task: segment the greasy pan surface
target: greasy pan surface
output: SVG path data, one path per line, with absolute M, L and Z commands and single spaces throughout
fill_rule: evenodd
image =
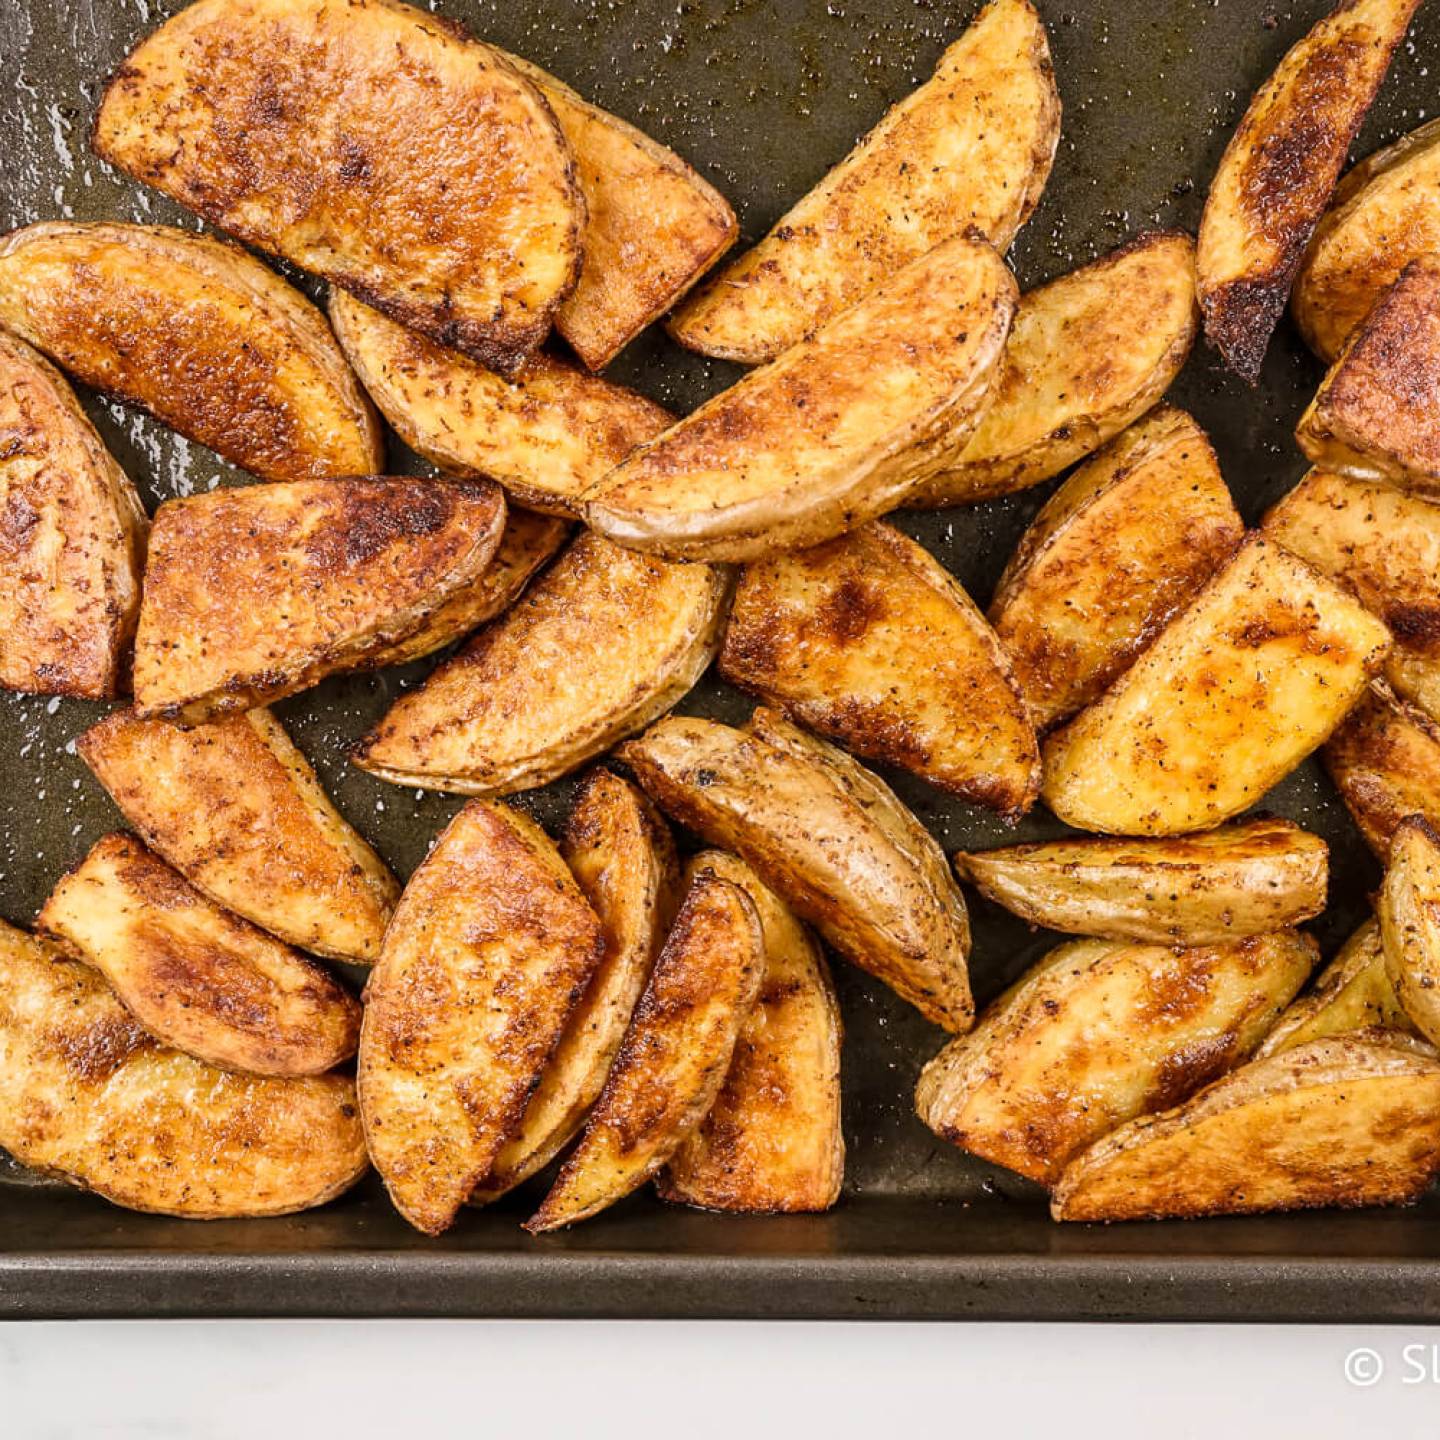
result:
M 518 1227 L 532 1192 L 470 1214 L 438 1242 L 411 1232 L 371 1181 L 333 1206 L 289 1219 L 197 1225 L 127 1213 L 0 1166 L 0 1315 L 415 1314 L 928 1316 L 1054 1318 L 1408 1319 L 1440 1315 L 1440 1199 L 1414 1210 L 1102 1227 L 1051 1225 L 1038 1189 L 935 1141 L 910 1110 L 915 1076 L 942 1043 L 941 1033 L 852 965 L 835 966 L 845 1020 L 846 1191 L 836 1212 L 815 1218 L 737 1219 L 670 1209 L 644 1192 L 572 1233 L 531 1240 Z M 651 0 L 613 7 L 594 0 L 443 0 L 440 8 L 506 49 L 521 53 L 675 148 L 733 201 L 748 244 L 919 80 L 976 7 L 970 0 L 853 0 L 827 7 L 800 0 Z M 1110 249 L 1140 227 L 1197 224 L 1209 176 L 1250 94 L 1327 0 L 1041 0 L 1066 111 L 1053 179 L 1010 258 L 1025 289 Z M 0 230 L 52 217 L 194 223 L 98 164 L 84 142 L 101 83 L 129 47 L 179 5 L 63 0 L 9 0 L 0 7 Z M 7 695 L 0 699 L 0 916 L 28 925 L 53 880 L 119 818 L 68 744 L 104 707 Z M 1323 372 L 1284 320 L 1253 395 L 1201 345 L 1171 395 L 1206 427 L 1247 524 L 1296 482 L 1306 466 L 1289 433 Z M 382 715 L 401 685 L 428 671 L 420 665 L 331 681 L 276 708 L 341 808 L 404 877 L 461 799 L 392 788 L 343 763 L 342 748 Z M 1323 834 L 1332 844 L 1332 905 L 1315 930 L 1328 957 L 1360 919 L 1379 870 L 1313 761 L 1267 797 L 1268 806 Z M 1007 556 L 1054 484 L 979 509 L 897 517 L 986 606 Z M 149 504 L 239 479 L 211 455 L 138 416 L 85 394 L 86 407 Z M 1440 56 L 1440 6 L 1424 7 L 1356 147 L 1364 154 L 1422 123 Z M 678 350 L 655 326 L 607 372 L 679 412 L 692 408 L 739 372 Z M 1039 809 L 1015 831 L 897 771 L 887 777 L 950 851 L 1058 835 L 1064 828 Z M 983 1002 L 1052 946 L 1056 939 L 976 899 L 973 980 Z M 739 724 L 751 708 L 737 693 L 708 678 L 680 709 Z M 561 783 L 534 797 L 534 813 L 554 829 L 574 787 Z M 390 436 L 391 468 L 425 472 Z

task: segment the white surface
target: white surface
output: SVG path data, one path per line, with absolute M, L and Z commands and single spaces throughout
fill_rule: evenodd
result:
M 1375 1435 L 1391 1440 L 1440 1435 L 1440 1329 L 1037 1326 L 444 1322 L 174 1322 L 0 1324 L 0 1437 L 7 1440 L 249 1440 L 471 1437 L 661 1440 L 815 1440 L 864 1435 L 869 1440 L 1023 1439 L 1063 1425 L 1067 1440 L 1104 1437 L 1306 1440 Z M 1374 1384 L 1359 1387 L 1345 1378 L 1346 1359 L 1360 1346 L 1379 1354 L 1384 1371 Z M 1374 1363 L 1364 1357 L 1350 1363 L 1367 1375 Z

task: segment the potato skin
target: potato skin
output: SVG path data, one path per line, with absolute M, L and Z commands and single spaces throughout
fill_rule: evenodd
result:
M 349 1189 L 369 1168 L 352 1082 L 347 1076 L 265 1077 L 227 1073 L 160 1044 L 143 1031 L 95 969 L 64 958 L 47 943 L 0 923 L 0 1143 L 21 1163 L 79 1186 L 129 1209 L 196 1219 L 233 1218 L 288 1214 L 320 1205 Z
M 1404 818 L 1393 835 L 1387 869 L 1376 907 L 1382 936 L 1386 974 L 1403 1009 L 1414 1027 L 1433 1044 L 1440 1033 L 1440 834 L 1421 814 Z
M 1059 947 L 990 1006 L 972 1033 L 953 1041 L 925 1067 L 916 1090 L 916 1113 L 941 1138 L 1037 1181 L 1053 1185 L 1073 1156 L 1125 1120 L 1175 1104 L 1247 1056 L 1304 983 L 1318 955 L 1313 941 L 1292 930 L 1219 945 L 1181 949 L 1097 940 L 1074 941 Z
M 1039 788 L 1039 750 L 1004 653 L 980 611 L 953 578 L 918 544 L 887 524 L 873 522 L 825 545 L 751 564 L 741 573 L 718 663 L 723 677 L 861 756 L 902 766 L 951 793 L 1015 819 L 1032 805 Z

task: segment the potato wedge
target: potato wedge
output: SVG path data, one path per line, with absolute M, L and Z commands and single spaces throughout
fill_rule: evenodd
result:
M 520 1128 L 499 1152 L 488 1180 L 469 1197 L 474 1204 L 488 1203 L 543 1169 L 576 1134 L 600 1093 L 677 908 L 682 888 L 674 845 L 665 822 L 635 787 L 607 770 L 595 770 L 584 783 L 568 822 L 561 853 L 599 919 L 604 937 L 604 953 L 530 1099 Z
M 1329 850 L 1323 840 L 1286 820 L 1270 818 L 1235 824 L 1194 836 L 1140 840 L 1077 838 L 954 855 L 955 870 L 989 898 L 1035 925 L 1073 934 L 1176 945 L 1206 945 L 1271 933 L 1320 915 L 1326 904 Z
M 1381 666 L 1390 647 L 1389 631 L 1346 592 L 1264 537 L 1254 536 L 1104 697 L 1051 737 L 1044 746 L 1043 798 L 1057 816 L 1078 828 L 1112 834 L 1179 835 L 1217 825 L 1251 805 L 1329 736 Z
M 1420 1197 L 1440 1167 L 1440 1058 L 1430 1046 L 1394 1032 L 1371 1031 L 1314 1041 L 1233 1071 L 1176 1109 L 1124 1124 L 1078 1157 L 1064 1173 L 1052 1197 L 1051 1214 L 1057 1220 L 1104 1221 L 1231 1214 L 1310 1208 L 1409 1204 Z
M 401 696 L 378 725 L 351 750 L 353 764 L 394 783 L 467 794 L 504 794 L 541 785 L 577 768 L 669 709 L 696 684 L 718 647 L 730 581 L 723 570 L 702 565 L 673 565 L 619 547 L 584 531 L 512 609 L 482 630 L 417 688 Z
M 916 1090 L 916 1113 L 937 1135 L 961 1148 L 1047 1185 L 1054 1183 L 1072 1158 L 1120 1123 L 1173 1105 L 1246 1058 L 1305 982 L 1319 954 L 1312 939 L 1292 930 L 1217 945 L 1179 949 L 1121 942 L 1080 939 L 1060 946 L 992 1004 L 972 1033 L 953 1041 L 925 1067 Z
M 160 1044 L 144 1032 L 96 970 L 63 957 L 43 941 L 0 923 L 0 1143 L 21 1163 L 79 1186 L 126 1208 L 197 1219 L 232 1218 L 286 1214 L 320 1205 L 349 1189 L 369 1168 L 352 1081 L 346 1076 L 265 1077 L 227 1073 Z
M 447 482 L 402 478 L 357 478 L 279 483 L 224 490 L 162 504 L 153 525 L 135 648 L 134 693 L 139 714 L 196 723 L 295 693 L 338 671 L 351 669 L 421 628 L 440 606 L 473 584 L 490 564 L 505 523 L 503 492 L 487 482 Z
M 601 925 L 551 841 L 532 820 L 504 806 L 473 800 L 456 816 L 408 883 L 367 986 L 358 1067 L 358 1092 L 371 1156 L 402 1216 L 423 1233 L 437 1234 L 448 1228 L 471 1191 L 488 1180 L 503 1146 L 520 1125 L 532 1093 L 604 951 Z
M 534 1235 L 580 1222 L 634 1191 L 659 1170 L 708 1112 L 726 1076 L 739 1033 L 756 1000 L 766 961 L 759 918 L 747 892 L 707 871 L 693 880 L 650 976 L 610 1072 L 581 1137 L 542 1204 L 524 1227 Z
M 723 1086 L 705 1118 L 677 1150 L 656 1183 L 662 1199 L 712 1210 L 745 1213 L 823 1212 L 835 1204 L 843 1182 L 844 1160 L 840 1081 L 841 1016 L 831 977 L 819 946 L 803 924 L 742 860 L 717 850 L 694 856 L 686 869 L 691 878 L 707 870 L 741 887 L 754 903 L 760 920 L 766 962 L 758 997 L 739 1035 Z
M 971 938 L 963 898 L 946 868 L 942 851 L 924 828 L 879 779 L 833 746 L 804 734 L 771 710 L 756 708 L 747 731 L 696 718 L 669 716 L 617 752 L 661 808 L 712 844 L 734 851 L 801 917 L 810 921 L 837 951 L 890 986 L 930 1020 L 956 1033 L 970 1028 L 974 1013 L 966 963 Z
M 1403 819 L 1394 833 L 1385 877 L 1376 908 L 1382 936 L 1386 974 L 1403 1009 L 1415 1028 L 1433 1044 L 1440 1033 L 1440 835 L 1424 816 L 1413 815 Z
M 988 408 L 958 455 L 904 498 L 910 508 L 943 508 L 1011 494 L 1050 479 L 1124 430 L 1161 398 L 1186 362 L 1196 331 L 1193 241 L 1182 232 L 1144 232 L 1110 254 L 1021 297 Z
M 85 383 L 145 410 L 170 427 L 265 480 L 293 480 L 377 473 L 384 468 L 384 446 L 376 414 L 355 380 L 322 314 L 298 291 L 238 246 L 174 228 L 111 223 L 46 222 L 0 238 L 0 321 Z
M 956 581 L 916 542 L 884 523 L 873 522 L 825 545 L 747 565 L 738 585 L 719 660 L 721 675 L 861 756 L 902 766 L 953 794 L 1016 818 L 1032 805 L 1039 787 L 1039 749 L 1007 660 L 984 617 Z
M 288 0 L 198 0 L 148 36 L 113 74 L 98 112 L 91 141 L 101 158 L 176 199 L 239 239 L 313 271 L 404 324 L 502 371 L 511 370 L 544 339 L 555 310 L 579 278 L 585 209 L 568 146 L 545 99 L 496 52 L 469 39 L 453 24 L 394 0 L 319 0 L 299 8 Z
M 1200 301 L 1206 334 L 1231 369 L 1252 384 L 1257 380 L 1270 336 L 1286 304 L 1310 239 L 1329 201 L 1351 145 L 1382 83 L 1394 50 L 1406 31 L 1419 0 L 1337 0 L 1330 13 L 1293 46 L 1254 97 L 1224 152 L 1208 194 L 1200 228 L 1197 258 Z
M 1098 699 L 1174 615 L 1181 611 L 1238 546 L 1245 532 L 1204 431 L 1184 412 L 1162 405 L 1124 431 L 1067 479 L 1038 513 L 1002 574 L 989 614 L 1037 730 L 1046 730 Z
M 587 523 L 617 542 L 677 560 L 746 561 L 823 542 L 895 507 L 924 479 L 957 458 L 989 399 L 1016 301 L 1015 283 L 997 253 L 982 242 L 963 238 L 946 242 L 890 277 L 879 289 L 637 450 L 589 494 L 582 508 Z
M 663 431 L 674 417 L 639 394 L 583 372 L 542 352 L 533 355 L 521 371 L 509 378 L 407 329 L 338 290 L 331 293 L 330 317 L 343 350 L 385 417 L 409 447 L 450 473 L 494 479 L 523 505 L 552 514 L 574 515 L 582 492 L 600 480 L 637 445 Z
M 774 358 L 934 246 L 973 227 L 1003 253 L 1038 202 L 1052 165 L 1060 128 L 1060 108 L 1044 26 L 1028 0 L 994 0 L 943 54 L 932 78 L 887 113 L 851 153 L 781 219 L 763 241 L 726 267 L 673 317 L 668 328 L 680 343 L 706 354 L 752 363 Z
M 122 687 L 125 655 L 137 621 L 148 520 L 132 483 L 109 453 L 64 378 L 29 346 L 0 330 L 0 686 L 17 691 L 101 699 L 114 696 Z
M 321 966 L 208 900 L 133 836 L 117 833 L 101 838 L 78 866 L 61 877 L 36 917 L 36 930 L 102 973 L 139 1023 L 160 1041 L 219 1068 L 261 1075 L 311 1075 L 326 1072 L 356 1053 L 361 1008 L 342 985 Z

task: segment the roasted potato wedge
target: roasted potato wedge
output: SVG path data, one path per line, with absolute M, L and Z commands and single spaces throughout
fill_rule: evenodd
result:
M 1182 610 L 1240 543 L 1244 530 L 1206 435 L 1186 413 L 1162 405 L 1130 427 L 1071 475 L 1037 514 L 1003 573 L 989 613 L 1036 728 L 1044 731 L 1098 699 L 1172 617 Z
M 166 227 L 105 223 L 47 222 L 14 232 L 0 241 L 0 320 L 83 382 L 147 411 L 175 430 L 265 480 L 293 480 L 377 473 L 384 469 L 384 446 L 375 412 L 356 382 L 322 314 L 304 296 L 241 248 L 206 236 Z
M 1043 797 L 1056 816 L 1078 828 L 1112 834 L 1177 835 L 1214 826 L 1246 809 L 1328 738 L 1383 662 L 1390 646 L 1389 632 L 1350 595 L 1272 542 L 1255 535 L 1103 697 L 1045 743 Z
M 959 454 L 904 498 L 911 508 L 943 508 L 1010 494 L 1050 479 L 1121 432 L 1160 399 L 1186 362 L 1196 331 L 1193 241 L 1181 232 L 1146 232 L 1108 255 L 1025 295 L 1019 303 L 988 408 Z
M 667 826 L 645 797 L 631 784 L 606 770 L 596 770 L 585 781 L 567 825 L 561 854 L 599 919 L 604 937 L 604 953 L 531 1097 L 520 1128 L 499 1152 L 488 1180 L 471 1197 L 472 1203 L 487 1204 L 544 1168 L 576 1134 L 602 1089 L 677 908 L 681 891 L 680 870 Z
M 358 1067 L 358 1092 L 371 1156 L 401 1214 L 422 1233 L 437 1234 L 448 1228 L 470 1193 L 487 1181 L 502 1148 L 521 1123 L 532 1093 L 603 953 L 602 926 L 550 840 L 532 820 L 502 805 L 473 800 L 456 816 L 408 883 L 367 986 Z
M 138 1022 L 161 1042 L 223 1069 L 263 1075 L 311 1075 L 326 1072 L 356 1053 L 361 1008 L 344 987 L 320 965 L 211 902 L 131 835 L 113 834 L 99 840 L 82 862 L 59 880 L 37 916 L 36 930 L 100 971 Z
M 1273 328 L 1283 311 L 1312 234 L 1328 204 L 1351 145 L 1387 71 L 1393 51 L 1405 33 L 1419 0 L 1337 0 L 1330 14 L 1316 24 L 1288 53 L 1253 98 L 1223 155 L 1208 194 L 1200 228 L 1197 259 L 1199 293 L 1206 334 L 1231 369 L 1253 384 L 1257 380 Z
M 582 508 L 587 523 L 617 542 L 676 560 L 746 561 L 823 542 L 897 506 L 921 481 L 957 458 L 989 399 L 1016 302 L 1015 282 L 995 251 L 981 241 L 962 238 L 946 242 L 890 277 L 879 289 L 637 450 L 589 494 Z
M 241 240 L 315 272 L 396 320 L 502 371 L 511 370 L 544 339 L 556 309 L 578 279 L 586 211 L 569 148 L 547 103 L 498 53 L 469 39 L 453 24 L 394 0 L 319 0 L 298 8 L 289 0 L 197 0 L 149 36 L 116 71 L 103 97 L 91 140 L 101 158 L 176 199 Z
M 953 1041 L 924 1068 L 916 1092 L 916 1113 L 939 1137 L 1046 1185 L 1053 1184 L 1073 1157 L 1123 1121 L 1173 1105 L 1247 1057 L 1307 979 L 1318 955 L 1313 941 L 1293 930 L 1216 945 L 1180 949 L 1112 941 L 1078 940 L 1058 947 L 989 1007 L 972 1033 Z
M 109 453 L 62 376 L 26 344 L 0 330 L 0 612 L 0 687 L 18 691 L 99 699 L 112 697 L 122 688 L 124 659 L 137 622 L 148 520 L 133 485 Z
M 350 754 L 355 765 L 394 783 L 469 794 L 506 794 L 546 783 L 578 767 L 665 712 L 695 685 L 718 646 L 730 581 L 718 567 L 670 564 L 614 545 L 585 531 L 512 609 L 484 629 L 419 687 L 400 697 L 376 728 L 358 742 Z
M 537 1234 L 580 1222 L 634 1191 L 659 1170 L 710 1110 L 728 1071 L 739 1034 L 755 1002 L 766 962 L 759 917 L 745 890 L 706 871 L 693 880 L 642 994 L 613 1066 L 578 1143 L 541 1206 L 524 1228 Z
M 1419 1198 L 1440 1166 L 1440 1056 L 1428 1045 L 1392 1031 L 1370 1031 L 1317 1040 L 1237 1069 L 1174 1110 L 1129 1121 L 1080 1155 L 1066 1170 L 1052 1196 L 1051 1214 L 1057 1220 L 1100 1221 L 1189 1217 L 1311 1208 L 1407 1204 Z
M 941 850 L 925 829 L 878 778 L 837 749 L 796 729 L 775 712 L 757 707 L 747 732 L 703 719 L 669 716 L 618 752 L 661 808 L 711 843 L 736 852 L 798 914 L 812 923 L 837 951 L 890 986 L 931 1020 L 956 1033 L 970 1028 L 974 1015 L 966 962 L 971 937 L 963 898 L 947 871 Z
M 1134 840 L 1081 837 L 954 856 L 956 871 L 989 898 L 1035 925 L 1074 934 L 1176 945 L 1208 945 L 1276 931 L 1318 916 L 1326 904 L 1329 850 L 1323 840 L 1285 819 L 1260 819 L 1193 836 Z
M 523 370 L 509 378 L 407 329 L 340 291 L 333 291 L 329 312 L 339 341 L 370 395 L 406 445 L 447 472 L 496 480 L 521 504 L 552 514 L 574 515 L 580 494 L 601 479 L 637 445 L 663 431 L 673 419 L 665 410 L 634 392 L 584 372 L 541 351 L 530 358 Z
M 1044 26 L 1028 0 L 994 0 L 943 54 L 932 78 L 892 110 L 825 179 L 786 214 L 762 242 L 727 266 L 672 318 L 669 329 L 682 344 L 707 354 L 752 363 L 774 358 L 934 246 L 973 227 L 1003 253 L 1037 203 L 1052 166 L 1060 128 L 1060 108 Z
M 96 970 L 68 959 L 40 940 L 0 923 L 0 1144 L 25 1166 L 62 1178 L 126 1208 L 197 1219 L 252 1217 L 290 1213 L 322 1204 L 349 1189 L 369 1167 L 352 1082 L 347 1076 L 265 1077 L 228 1073 L 162 1045 L 145 1033 Z
M 1440 1034 L 1440 835 L 1426 818 L 1415 814 L 1402 820 L 1392 839 L 1388 866 L 1377 904 L 1387 976 L 1404 1011 L 1416 1029 L 1433 1043 Z
M 723 677 L 860 755 L 903 766 L 949 792 L 1015 818 L 1032 805 L 1039 788 L 1039 748 L 1003 651 L 980 611 L 953 578 L 919 544 L 886 524 L 874 522 L 821 546 L 746 566 L 739 582 L 718 664 Z
M 338 671 L 354 668 L 420 629 L 439 607 L 473 584 L 490 565 L 506 520 L 502 491 L 487 482 L 447 482 L 402 478 L 356 478 L 278 483 L 218 491 L 162 504 L 153 524 L 135 647 L 134 694 L 139 714 L 197 723 L 297 692 Z
M 829 1209 L 839 1197 L 844 1167 L 840 1080 L 841 1016 L 829 971 L 816 941 L 805 927 L 743 861 L 718 850 L 692 857 L 687 870 L 692 878 L 707 870 L 743 888 L 759 914 L 765 955 L 764 971 L 757 999 L 741 1030 L 723 1086 L 704 1120 L 674 1154 L 656 1184 L 663 1199 L 711 1210 L 751 1213 L 817 1212 Z

